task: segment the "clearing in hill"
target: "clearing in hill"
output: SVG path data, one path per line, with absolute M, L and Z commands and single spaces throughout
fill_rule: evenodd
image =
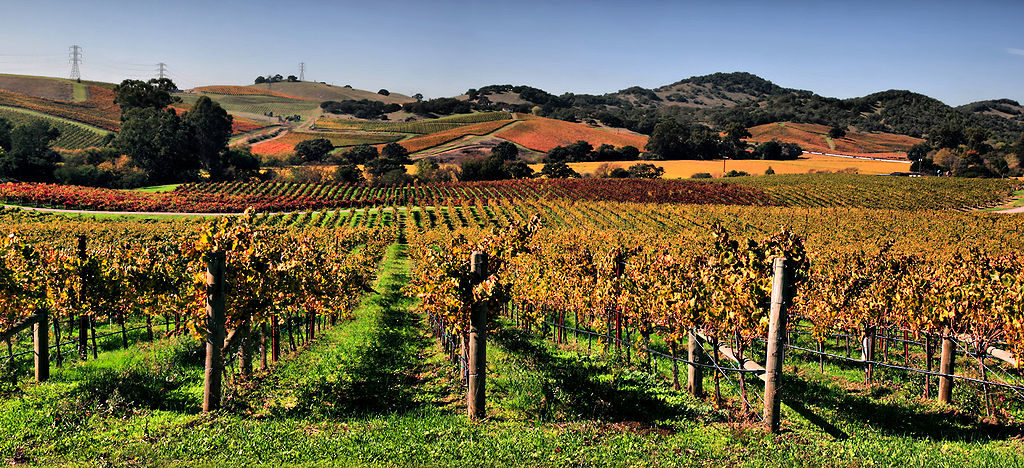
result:
M 618 132 L 592 127 L 583 124 L 539 117 L 532 117 L 507 127 L 495 135 L 535 151 L 546 152 L 558 146 L 568 145 L 580 140 L 586 141 L 596 148 L 603 144 L 609 144 L 616 147 L 633 146 L 642 151 L 647 142 L 648 136 L 623 131 Z
M 54 148 L 70 150 L 101 146 L 111 132 L 103 129 L 78 122 L 28 110 L 11 107 L 0 106 L 0 118 L 8 120 L 16 126 L 28 123 L 37 120 L 43 120 L 59 131 L 61 135 L 51 144 Z
M 247 86 L 223 85 L 215 85 L 213 86 L 205 86 L 193 88 L 189 93 L 229 95 L 259 95 L 272 96 L 295 99 L 301 99 L 306 100 L 306 98 L 297 97 L 271 90 Z
M 752 136 L 749 140 L 753 142 L 764 142 L 774 140 L 797 143 L 806 151 L 854 155 L 905 159 L 905 153 L 912 146 L 925 140 L 908 136 L 884 133 L 868 133 L 848 131 L 844 138 L 834 139 L 827 137 L 830 127 L 823 125 L 780 122 L 756 126 L 749 129 Z
M 269 84 L 256 84 L 247 86 L 252 88 L 273 91 L 298 98 L 319 101 L 329 101 L 360 100 L 364 99 L 389 103 L 396 103 L 400 104 L 415 101 L 411 97 L 396 93 L 391 93 L 386 96 L 375 92 L 314 82 L 280 82 Z
M 352 130 L 403 133 L 426 134 L 444 131 L 475 123 L 505 120 L 511 120 L 512 116 L 505 112 L 480 112 L 482 113 L 463 114 L 440 118 L 407 122 L 395 121 L 376 121 L 351 119 L 321 118 L 316 121 L 314 128 L 333 131 L 342 130 Z

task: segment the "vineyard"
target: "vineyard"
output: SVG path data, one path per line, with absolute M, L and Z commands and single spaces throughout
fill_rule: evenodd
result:
M 53 117 L 43 114 L 11 107 L 0 106 L 0 118 L 7 120 L 16 126 L 28 123 L 37 120 L 42 120 L 60 132 L 60 136 L 50 144 L 55 148 L 71 150 L 102 146 L 110 132 L 94 127 L 68 120 Z
M 101 86 L 89 85 L 88 90 L 88 99 L 83 102 L 66 102 L 34 97 L 0 90 L 0 106 L 14 107 L 21 108 L 79 122 L 115 132 L 120 126 L 120 108 L 114 101 L 115 95 L 112 90 Z
M 794 457 L 838 457 L 850 450 L 884 463 L 932 454 L 927 460 L 1016 459 L 1021 447 L 1006 436 L 1019 433 L 1024 401 L 1017 396 L 1024 378 L 1013 363 L 1024 350 L 1024 331 L 1015 307 L 1022 270 L 1020 222 L 1016 217 L 942 211 L 728 205 L 648 204 L 529 197 L 376 209 L 252 215 L 216 222 L 194 220 L 154 223 L 76 220 L 17 211 L 0 211 L 0 225 L 17 233 L 4 243 L 1 330 L 8 330 L 7 373 L 0 391 L 21 396 L 0 402 L 0 456 L 46 464 L 76 461 L 67 446 L 82 437 L 113 460 L 216 459 L 246 441 L 256 442 L 241 455 L 285 464 L 313 460 L 328 446 L 337 461 L 370 457 L 402 464 L 425 464 L 437 448 L 461 461 L 491 447 L 488 457 L 511 465 L 543 452 L 536 464 L 561 465 L 575 459 L 625 461 L 768 460 L 771 452 L 737 451 L 747 443 L 779 444 Z M 760 379 L 768 366 L 768 309 L 774 274 L 772 257 L 789 258 L 789 329 L 780 388 L 782 435 L 769 440 L 759 428 L 762 406 L 770 397 Z M 472 311 L 486 309 L 486 387 L 483 423 L 465 423 L 465 392 L 482 384 L 471 372 Z M 223 328 L 210 328 L 208 300 L 224 284 Z M 474 249 L 487 253 L 482 272 L 468 261 Z M 955 416 L 934 400 L 946 401 L 965 413 Z M 397 436 L 411 451 L 391 453 Z M 60 403 L 60 420 L 49 416 L 51 401 Z M 894 443 L 907 444 L 897 451 L 878 450 Z M 954 452 L 930 451 L 937 445 L 956 448 Z M 678 447 L 694 447 L 695 452 L 680 456 Z M 50 326 L 32 328 L 44 315 Z M 26 386 L 32 378 L 53 382 Z M 464 446 L 466 436 L 483 445 Z
M 595 148 L 603 144 L 609 144 L 616 147 L 631 146 L 643 150 L 647 143 L 647 136 L 623 131 L 614 131 L 591 127 L 581 124 L 540 117 L 531 117 L 501 130 L 496 136 L 530 149 L 541 152 L 547 152 L 557 146 L 568 145 L 580 140 L 587 141 Z
M 457 115 L 434 119 L 406 122 L 376 121 L 328 118 L 319 118 L 313 128 L 328 131 L 355 130 L 371 132 L 382 132 L 424 134 L 440 132 L 454 129 L 469 124 L 496 121 L 511 120 L 512 116 L 505 112 L 482 112 L 478 113 Z
M 692 180 L 548 179 L 379 186 L 336 183 L 239 182 L 182 184 L 172 192 L 155 194 L 71 186 L 23 183 L 0 184 L 0 201 L 22 205 L 107 211 L 225 213 L 239 213 L 250 207 L 259 212 L 383 206 L 415 206 L 477 204 L 491 205 L 519 201 L 545 200 L 606 201 L 641 203 L 750 205 L 759 206 L 784 206 L 814 208 L 839 207 L 897 210 L 963 210 L 999 204 L 1008 197 L 1016 185 L 1010 181 L 943 178 L 906 179 L 889 177 L 834 175 L 782 176 L 734 178 L 726 182 L 705 182 Z

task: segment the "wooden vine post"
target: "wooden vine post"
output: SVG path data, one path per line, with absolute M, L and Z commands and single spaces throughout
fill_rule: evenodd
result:
M 467 409 L 470 419 L 481 419 L 485 417 L 486 411 L 486 343 L 487 302 L 473 303 L 470 321 L 470 328 L 468 336 L 468 373 Z M 479 284 L 487 277 L 488 259 L 486 252 L 474 251 L 470 258 L 472 281 L 474 285 Z
M 876 330 L 874 326 L 869 326 L 864 328 L 862 338 L 862 359 L 865 363 L 865 381 L 868 382 L 872 381 L 874 367 L 873 362 L 875 359 L 875 355 L 876 345 L 875 347 Z
M 85 299 L 83 290 L 79 298 L 79 306 L 80 310 L 78 328 L 78 349 L 80 359 L 84 361 L 88 358 L 88 335 L 90 327 L 90 321 L 84 310 Z M 84 263 L 86 259 L 86 235 L 77 235 L 77 253 L 79 261 Z M 84 274 L 81 279 L 84 283 Z
M 954 374 L 955 366 L 955 357 L 956 345 L 950 329 L 948 326 L 943 329 L 942 337 L 941 354 L 939 372 L 944 375 L 939 377 L 938 400 L 943 403 L 950 404 L 952 400 L 953 379 L 950 375 Z
M 44 382 L 48 380 L 50 375 L 49 360 L 49 342 L 48 311 L 44 309 L 38 313 L 38 319 L 32 326 L 34 342 L 34 356 L 35 378 L 36 382 Z
M 703 385 L 703 370 L 700 364 L 702 351 L 697 348 L 704 346 L 702 345 L 695 329 L 690 328 L 688 339 L 688 359 L 691 363 L 687 365 L 687 389 L 692 396 L 699 398 L 704 396 Z
M 786 293 L 788 286 L 786 259 L 782 257 L 776 257 L 773 263 L 774 276 L 772 285 L 769 323 L 767 357 L 765 368 L 764 408 L 763 415 L 764 422 L 772 433 L 778 433 L 780 429 L 782 376 L 786 342 L 787 308 L 789 300 Z
M 208 412 L 218 409 L 221 403 L 223 371 L 224 365 L 222 350 L 225 338 L 225 293 L 226 289 L 225 278 L 225 254 L 221 252 L 214 252 L 207 255 L 206 291 L 207 329 L 205 371 L 204 375 L 203 412 Z

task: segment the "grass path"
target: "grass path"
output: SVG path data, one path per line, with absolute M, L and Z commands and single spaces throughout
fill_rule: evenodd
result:
M 414 300 L 402 294 L 401 287 L 408 282 L 409 265 L 404 246 L 395 244 L 389 248 L 381 265 L 381 273 L 375 286 L 376 292 L 366 296 L 356 310 L 355 321 L 327 330 L 312 347 L 273 371 L 264 381 L 258 383 L 248 399 L 257 404 L 251 410 L 257 414 L 300 417 L 318 416 L 332 418 L 363 414 L 378 414 L 407 411 L 439 399 L 438 390 L 421 386 L 421 377 L 429 363 L 429 338 L 425 333 L 419 316 L 413 314 Z

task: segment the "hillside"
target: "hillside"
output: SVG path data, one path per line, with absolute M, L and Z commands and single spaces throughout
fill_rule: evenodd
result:
M 972 103 L 957 107 L 957 110 L 973 114 L 989 115 L 1024 122 L 1024 107 L 1016 101 L 1009 99 L 998 99 L 994 100 L 981 101 Z
M 823 125 L 780 122 L 751 127 L 749 130 L 752 136 L 748 141 L 758 143 L 774 140 L 797 143 L 806 151 L 857 156 L 866 156 L 905 159 L 905 153 L 914 145 L 924 140 L 903 135 L 884 133 L 870 133 L 849 131 L 845 137 L 836 139 L 827 136 L 831 127 Z
M 361 90 L 343 86 L 336 86 L 315 82 L 279 82 L 270 84 L 269 83 L 249 85 L 245 87 L 269 91 L 296 98 L 321 101 L 361 100 L 364 99 L 389 103 L 403 103 L 416 101 L 411 97 L 396 93 L 385 96 L 372 91 Z

